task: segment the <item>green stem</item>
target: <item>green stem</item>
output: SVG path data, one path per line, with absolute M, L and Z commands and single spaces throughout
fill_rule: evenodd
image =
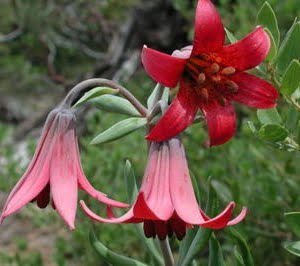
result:
M 174 266 L 174 260 L 173 256 L 169 243 L 168 238 L 164 239 L 166 240 L 161 240 L 160 243 L 160 245 L 164 260 L 165 264 L 165 266 Z

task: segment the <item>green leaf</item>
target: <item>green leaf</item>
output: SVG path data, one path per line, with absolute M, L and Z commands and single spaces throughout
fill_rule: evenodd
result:
M 226 28 L 225 27 L 225 31 L 228 39 L 229 39 L 230 43 L 234 43 L 237 42 L 237 38 L 233 35 L 233 33 Z
M 133 259 L 118 254 L 110 250 L 101 243 L 97 238 L 95 234 L 94 230 L 91 230 L 89 236 L 90 242 L 94 249 L 104 261 L 111 264 L 115 266 L 145 266 L 147 265 L 143 263 Z
M 246 241 L 242 235 L 236 229 L 231 227 L 232 228 L 228 228 L 227 230 L 232 238 L 237 242 L 239 249 L 240 250 L 242 259 L 245 266 L 254 266 L 254 262 L 249 248 Z
M 282 120 L 276 108 L 271 108 L 273 109 L 265 109 L 259 110 L 258 109 L 257 114 L 259 121 L 263 124 L 281 124 L 282 122 Z
M 297 22 L 293 24 L 293 25 L 286 35 L 286 36 L 279 50 L 278 55 L 276 60 L 278 69 L 282 74 L 286 70 L 290 63 L 293 59 L 299 60 L 300 58 L 300 51 L 299 47 L 300 39 L 300 22 Z
M 117 96 L 109 95 L 105 95 L 92 99 L 92 101 L 91 102 L 98 108 L 105 111 L 110 112 L 127 115 L 134 116 L 140 116 L 140 114 L 131 103 L 127 100 L 123 98 Z
M 157 102 L 161 99 L 162 96 L 164 91 L 164 87 L 161 84 L 157 83 L 156 87 L 154 89 L 147 100 L 147 106 L 149 110 L 153 109 L 153 108 Z
M 146 125 L 147 123 L 147 119 L 145 118 L 129 118 L 119 122 L 97 136 L 92 140 L 91 144 L 97 144 L 110 142 L 123 137 Z
M 299 258 L 300 256 L 300 241 L 295 241 L 297 242 L 288 242 L 284 243 L 284 248 L 288 251 L 294 255 L 298 256 Z
M 212 187 L 217 191 L 217 194 L 223 202 L 227 202 L 225 203 L 232 201 L 232 194 L 228 187 L 224 184 L 216 180 L 212 180 L 211 183 Z
M 285 216 L 286 221 L 291 230 L 299 237 L 300 237 L 300 212 L 289 212 L 284 214 Z
M 215 234 L 213 234 L 210 239 L 209 244 L 209 266 L 224 266 L 225 264 L 221 247 L 218 241 L 214 235 Z
M 237 261 L 238 265 L 243 266 L 245 266 L 245 264 L 243 260 L 242 256 L 239 251 L 237 246 L 234 246 L 234 255 Z
M 138 194 L 138 189 L 137 187 L 135 174 L 131 164 L 129 160 L 126 160 L 124 168 L 124 175 L 126 183 L 127 193 L 128 199 L 130 203 L 133 203 Z
M 273 36 L 268 28 L 265 29 L 265 30 L 269 35 L 271 41 L 271 45 L 270 50 L 266 59 L 267 61 L 271 61 L 276 57 L 278 48 Z
M 74 107 L 76 107 L 82 104 L 87 101 L 100 96 L 102 95 L 109 94 L 116 94 L 119 92 L 115 89 L 110 88 L 106 87 L 98 87 L 94 88 L 85 93 L 75 104 Z
M 200 197 L 200 192 L 198 184 L 199 183 L 197 179 L 193 173 L 190 173 L 191 177 L 194 190 L 196 196 L 196 200 L 197 198 L 198 202 L 201 202 Z
M 286 71 L 283 77 L 280 91 L 285 95 L 291 96 L 299 87 L 300 85 L 300 62 L 296 60 L 293 60 Z
M 289 133 L 288 133 L 287 129 L 282 126 L 274 124 L 267 124 L 263 126 L 262 126 L 259 131 L 258 133 L 259 137 L 266 141 L 275 142 L 283 141 L 287 138 Z
M 259 12 L 257 18 L 257 23 L 260 25 L 267 27 L 271 34 L 275 42 L 276 46 L 277 47 L 278 47 L 280 40 L 280 33 L 277 20 L 275 13 L 272 8 L 268 2 L 265 2 Z

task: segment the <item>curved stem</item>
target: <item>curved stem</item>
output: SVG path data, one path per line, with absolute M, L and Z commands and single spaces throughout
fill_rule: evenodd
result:
M 173 256 L 169 243 L 168 238 L 164 239 L 166 240 L 161 240 L 160 243 L 161 250 L 164 258 L 165 266 L 174 266 L 174 260 Z
M 66 96 L 62 103 L 63 106 L 70 107 L 83 96 L 84 93 L 97 86 L 103 86 L 111 88 L 116 90 L 133 105 L 142 116 L 146 117 L 148 113 L 147 109 L 125 88 L 118 84 L 110 80 L 106 79 L 99 78 L 95 78 L 93 79 L 89 79 L 81 82 L 71 89 L 70 91 Z

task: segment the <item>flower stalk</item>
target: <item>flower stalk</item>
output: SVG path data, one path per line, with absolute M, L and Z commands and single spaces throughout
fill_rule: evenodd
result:
M 165 264 L 165 266 L 174 266 L 174 258 L 170 247 L 168 238 L 164 239 L 166 240 L 161 240 L 160 242 L 160 246 L 163 256 Z

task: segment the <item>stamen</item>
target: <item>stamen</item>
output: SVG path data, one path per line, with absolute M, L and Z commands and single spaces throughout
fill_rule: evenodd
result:
M 201 97 L 202 96 L 207 103 L 209 98 L 209 93 L 207 88 L 201 88 L 200 93 Z
M 221 76 L 219 75 L 213 75 L 215 76 L 211 76 L 211 80 L 216 83 L 219 83 L 221 80 Z
M 208 69 L 209 73 L 214 74 L 218 73 L 220 69 L 220 67 L 217 63 L 213 63 Z
M 198 76 L 198 84 L 200 84 L 200 85 L 204 83 L 206 80 L 206 75 L 204 73 L 200 73 Z
M 221 74 L 226 75 L 226 76 L 233 75 L 236 71 L 237 70 L 233 67 L 224 67 L 226 68 L 222 69 Z
M 226 106 L 227 102 L 226 98 L 222 97 L 224 96 L 219 96 L 221 97 L 217 97 L 219 98 L 217 99 L 220 105 L 222 106 Z
M 225 85 L 229 91 L 235 93 L 237 92 L 239 88 L 237 84 L 231 80 L 227 80 L 225 83 Z

